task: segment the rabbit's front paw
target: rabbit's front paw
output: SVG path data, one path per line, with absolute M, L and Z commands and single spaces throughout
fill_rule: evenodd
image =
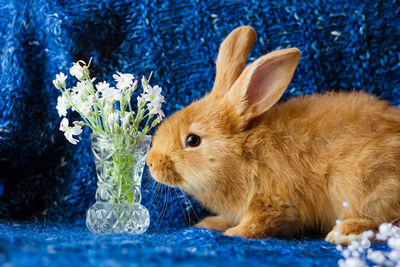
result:
M 326 241 L 334 244 L 349 245 L 352 241 L 360 238 L 361 233 L 365 231 L 370 230 L 376 231 L 378 226 L 375 222 L 365 219 L 347 219 L 335 226 L 328 234 L 325 239 Z
M 237 226 L 235 227 L 233 227 L 226 230 L 223 234 L 226 236 L 235 236 L 244 237 L 248 237 L 246 233 L 241 227 Z
M 238 225 L 238 226 L 227 229 L 224 233 L 225 236 L 237 236 L 245 238 L 256 239 L 264 238 L 264 237 L 268 236 L 266 231 L 264 231 L 261 227 L 257 227 L 246 225 Z
M 225 230 L 229 228 L 231 226 L 230 225 L 223 217 L 219 216 L 211 216 L 202 220 L 193 227 L 202 228 L 203 228 L 211 230 Z
M 353 240 L 355 240 L 359 239 L 360 235 L 353 234 L 345 235 L 341 235 L 337 233 L 340 233 L 335 230 L 331 230 L 333 231 L 329 232 L 325 239 L 325 241 L 335 244 L 338 244 L 346 246 L 350 244 Z

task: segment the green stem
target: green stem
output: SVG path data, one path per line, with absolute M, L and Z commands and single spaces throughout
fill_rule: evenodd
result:
M 153 114 L 149 115 L 149 112 L 146 116 L 148 115 L 148 119 L 147 120 L 144 129 L 143 127 L 142 135 L 146 135 L 150 129 L 148 129 L 146 130 L 147 127 L 150 121 L 153 116 Z
M 92 107 L 95 113 L 95 120 L 99 128 L 103 131 L 103 128 L 101 124 L 100 116 L 98 110 L 99 108 L 96 103 L 97 101 L 93 103 Z M 94 86 L 90 78 L 85 80 L 88 81 L 90 86 L 90 91 L 93 96 L 95 96 L 95 93 Z M 89 66 L 92 59 L 92 57 L 89 62 Z
M 132 165 L 135 165 L 135 159 L 130 151 L 135 151 L 136 147 L 139 142 L 139 137 L 135 137 L 135 142 L 132 143 L 132 141 L 128 135 L 115 135 L 113 136 L 107 136 L 107 138 L 112 138 L 112 144 L 110 147 L 113 151 L 112 155 L 113 167 L 107 175 L 111 179 L 110 182 L 112 187 L 115 186 L 117 191 L 115 192 L 116 194 L 115 199 L 111 200 L 112 202 L 123 203 L 134 203 L 135 199 L 134 192 L 134 188 L 135 184 L 134 175 L 131 171 Z

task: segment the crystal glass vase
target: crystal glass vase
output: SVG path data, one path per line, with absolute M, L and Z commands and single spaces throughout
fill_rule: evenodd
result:
M 149 214 L 147 209 L 141 204 L 141 182 L 146 156 L 150 148 L 151 140 L 151 136 L 131 135 L 113 134 L 109 135 L 103 134 L 91 134 L 92 148 L 96 169 L 97 179 L 96 202 L 87 210 L 86 224 L 88 229 L 94 233 L 132 233 L 139 234 L 145 232 L 149 225 Z

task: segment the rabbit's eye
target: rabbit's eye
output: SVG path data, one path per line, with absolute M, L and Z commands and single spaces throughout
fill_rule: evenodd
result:
M 195 147 L 199 145 L 201 140 L 199 136 L 194 134 L 189 134 L 186 139 L 186 145 L 190 147 Z

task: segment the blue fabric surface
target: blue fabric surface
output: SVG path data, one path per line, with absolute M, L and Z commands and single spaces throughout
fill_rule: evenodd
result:
M 59 223 L 75 222 L 79 227 L 60 226 L 60 232 L 54 227 L 39 227 L 32 224 L 15 228 L 1 224 L 1 249 L 21 264 L 38 261 L 51 256 L 46 245 L 65 244 L 60 250 L 65 263 L 70 257 L 90 263 L 97 256 L 105 260 L 100 251 L 123 260 L 119 252 L 108 251 L 95 242 L 104 241 L 110 247 L 120 248 L 122 240 L 138 240 L 139 252 L 127 252 L 133 257 L 145 253 L 141 262 L 152 261 L 151 252 L 157 253 L 153 260 L 169 262 L 169 255 L 182 264 L 187 260 L 184 255 L 191 255 L 187 247 L 199 247 L 196 253 L 200 265 L 205 258 L 216 264 L 229 263 L 286 262 L 310 265 L 313 257 L 332 265 L 337 257 L 332 246 L 321 241 L 307 241 L 303 242 L 278 240 L 252 241 L 225 238 L 202 230 L 184 229 L 185 225 L 191 225 L 206 213 L 199 205 L 173 189 L 155 184 L 149 177 L 145 177 L 142 203 L 149 209 L 151 216 L 150 232 L 142 237 L 98 237 L 88 234 L 83 227 L 85 212 L 94 200 L 95 176 L 88 131 L 84 132 L 77 147 L 69 144 L 58 129 L 60 120 L 55 108 L 58 92 L 51 84 L 58 71 L 67 73 L 72 61 L 93 57 L 92 73 L 100 79 L 111 81 L 111 74 L 116 71 L 147 75 L 154 70 L 153 80 L 164 88 L 167 115 L 199 98 L 211 88 L 215 73 L 214 63 L 219 45 L 229 32 L 239 25 L 251 25 L 257 30 L 258 39 L 250 55 L 250 61 L 274 49 L 297 46 L 302 52 L 302 58 L 293 80 L 283 98 L 329 90 L 364 90 L 379 96 L 395 105 L 400 105 L 400 0 L 363 1 L 359 0 L 283 1 L 279 0 L 263 1 L 252 0 L 246 1 L 198 1 L 102 0 L 96 1 L 0 0 L 0 217 L 11 221 L 16 219 L 48 221 Z M 25 254 L 14 251 L 25 248 L 23 238 L 39 250 Z M 164 251 L 151 248 L 171 239 L 176 241 Z M 164 227 L 176 227 L 180 230 L 163 231 Z M 10 247 L 5 243 L 8 237 L 12 242 Z M 87 245 L 93 252 L 84 251 Z
M 305 240 L 301 241 L 280 239 L 246 240 L 240 238 L 224 236 L 217 232 L 194 228 L 167 228 L 159 230 L 153 229 L 142 235 L 95 235 L 78 226 L 65 225 L 10 224 L 0 221 L 0 264 L 9 264 L 16 266 L 80 266 L 84 265 L 93 266 L 185 266 L 272 266 L 337 266 L 337 260 L 340 256 L 334 245 L 314 240 Z

